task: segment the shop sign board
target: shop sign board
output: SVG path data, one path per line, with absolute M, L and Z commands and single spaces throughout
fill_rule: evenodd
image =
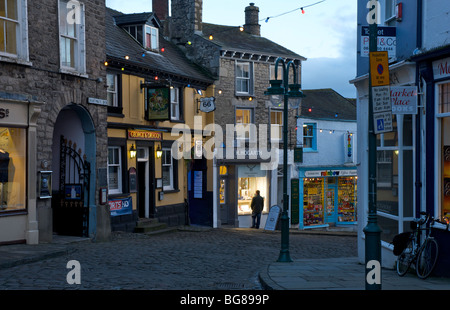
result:
M 398 87 L 391 87 L 390 93 L 392 109 L 392 114 L 417 114 L 417 86 L 400 86 Z
M 281 207 L 277 205 L 275 205 L 271 207 L 268 215 L 267 218 L 264 230 L 270 230 L 274 231 L 278 222 L 279 216 L 281 212 Z
M 438 79 L 450 77 L 450 57 L 446 58 L 435 61 L 432 63 L 434 79 Z
M 129 139 L 142 140 L 156 140 L 158 141 L 162 139 L 162 134 L 163 133 L 154 131 L 138 130 L 133 130 L 129 129 L 128 132 L 128 137 Z
M 385 51 L 388 53 L 388 57 L 392 58 L 396 57 L 396 27 L 385 27 L 377 26 L 377 51 Z M 369 57 L 369 43 L 370 39 L 369 32 L 369 26 L 362 26 L 361 37 L 361 57 Z
M 319 177 L 338 176 L 356 176 L 357 174 L 357 170 L 314 170 L 310 171 L 305 171 L 305 177 Z

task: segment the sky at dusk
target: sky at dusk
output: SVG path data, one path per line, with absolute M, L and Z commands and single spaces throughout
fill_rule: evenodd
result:
M 284 0 L 280 1 L 268 0 L 229 0 L 225 1 L 213 0 L 203 0 L 203 21 L 209 23 L 234 26 L 239 26 L 245 24 L 245 16 L 244 9 L 252 1 L 259 9 L 259 16 L 261 27 L 261 35 L 308 59 L 303 62 L 302 75 L 302 89 L 332 88 L 344 97 L 355 98 L 356 94 L 355 87 L 348 81 L 356 77 L 356 47 L 357 23 L 356 18 L 357 4 L 356 0 L 311 0 L 305 1 Z M 126 13 L 152 12 L 152 0 L 106 0 L 107 7 Z M 304 13 L 299 9 L 303 7 Z

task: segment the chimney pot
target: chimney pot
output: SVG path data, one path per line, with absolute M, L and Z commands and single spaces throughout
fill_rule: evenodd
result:
M 245 8 L 245 18 L 244 31 L 251 34 L 255 35 L 260 36 L 259 14 L 259 8 L 252 2 L 250 5 Z

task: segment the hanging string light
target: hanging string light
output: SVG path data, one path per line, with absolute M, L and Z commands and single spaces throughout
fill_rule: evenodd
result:
M 304 6 L 288 11 L 274 16 L 270 16 L 262 19 L 259 21 L 263 21 L 263 19 L 266 23 L 270 20 L 268 19 L 275 18 L 294 12 L 298 10 L 301 10 L 301 13 L 304 14 L 305 14 L 305 12 L 304 8 L 310 7 L 318 4 L 325 1 L 326 0 L 322 0 L 309 5 Z

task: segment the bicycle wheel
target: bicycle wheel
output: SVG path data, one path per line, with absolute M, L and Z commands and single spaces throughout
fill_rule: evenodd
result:
M 416 263 L 416 271 L 419 278 L 424 279 L 428 277 L 432 272 L 436 264 L 438 256 L 438 244 L 434 238 L 427 238 L 424 244 L 419 251 Z
M 411 240 L 409 240 L 407 246 L 403 251 L 398 257 L 396 265 L 397 272 L 399 276 L 404 276 L 407 272 L 412 262 L 414 257 L 413 250 L 413 245 Z

